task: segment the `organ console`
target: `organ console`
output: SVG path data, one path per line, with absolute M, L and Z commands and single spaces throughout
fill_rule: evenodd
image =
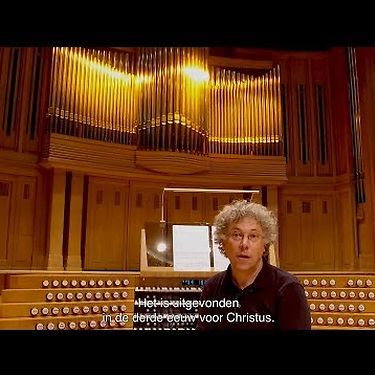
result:
M 107 275 L 101 274 L 86 276 L 80 274 L 59 276 L 54 273 L 50 276 L 37 274 L 27 277 L 27 283 L 21 282 L 23 275 L 10 275 L 8 283 L 9 287 L 2 291 L 1 311 L 0 328 L 49 330 L 127 329 L 140 330 L 194 330 L 196 325 L 198 303 L 202 289 L 210 273 L 173 271 L 165 272 L 162 268 L 158 273 L 152 266 L 151 271 L 146 269 L 144 273 L 123 275 Z M 305 272 L 296 274 L 304 288 L 310 307 L 313 329 L 375 329 L 375 291 L 373 287 L 375 275 L 370 273 L 356 274 L 343 272 L 311 274 Z M 77 281 L 77 286 L 72 286 L 72 280 Z M 60 287 L 53 286 L 57 280 Z

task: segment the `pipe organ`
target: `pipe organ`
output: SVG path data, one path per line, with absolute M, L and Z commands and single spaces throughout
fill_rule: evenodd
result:
M 373 269 L 375 257 L 372 247 L 374 217 L 373 130 L 371 126 L 374 120 L 372 76 L 374 53 L 371 49 L 337 47 L 321 51 L 273 51 L 244 48 L 167 47 L 101 48 L 71 47 L 35 48 L 0 48 L 0 266 L 4 268 L 54 268 L 139 271 L 139 250 L 140 232 L 146 221 L 160 220 L 161 193 L 164 187 L 239 189 L 258 189 L 263 193 L 257 198 L 277 212 L 280 224 L 280 262 L 284 268 L 295 271 Z M 166 203 L 167 220 L 179 222 L 210 222 L 217 211 L 231 199 L 247 197 L 200 193 L 181 195 L 173 192 Z
M 136 81 L 133 72 L 133 64 L 128 53 L 111 52 L 80 48 L 55 47 L 53 51 L 53 56 L 51 74 L 51 84 L 48 113 L 50 117 L 51 132 L 56 133 L 122 144 L 132 144 L 134 140 L 134 124 L 137 111 L 137 103 L 134 99 Z
M 186 47 L 93 48 L 75 47 L 35 48 L 0 48 L 0 271 L 0 328 L 61 329 L 127 328 L 132 329 L 194 329 L 194 324 L 163 321 L 159 324 L 135 321 L 133 315 L 162 314 L 196 316 L 196 311 L 179 305 L 175 310 L 172 301 L 196 301 L 207 277 L 158 274 L 152 277 L 140 268 L 140 233 L 148 221 L 159 224 L 161 207 L 165 205 L 165 220 L 170 223 L 209 223 L 220 208 L 234 199 L 248 198 L 242 194 L 170 193 L 165 203 L 161 194 L 165 187 L 216 189 L 259 189 L 255 200 L 268 206 L 277 214 L 280 225 L 280 239 L 277 249 L 281 267 L 294 273 L 304 286 L 309 300 L 314 328 L 375 328 L 374 287 L 375 253 L 373 247 L 375 215 L 374 138 L 375 49 L 336 47 L 321 51 L 273 51 L 238 48 L 225 49 Z M 103 322 L 102 314 L 129 313 L 129 322 Z M 41 270 L 46 273 L 31 275 L 5 273 L 6 269 Z M 166 301 L 164 305 L 146 306 L 138 303 L 146 299 Z M 62 270 L 77 272 L 63 275 Z
M 355 48 L 348 48 L 347 52 L 348 56 L 350 74 L 349 83 L 350 91 L 349 89 L 350 103 L 351 122 L 353 142 L 354 166 L 355 185 L 356 195 L 356 203 L 365 203 L 364 176 L 362 161 L 361 130 L 361 118 L 358 91 L 358 80 L 356 62 Z
M 209 107 L 210 151 L 211 153 L 250 155 L 282 155 L 281 146 L 282 142 L 280 91 L 280 73 L 279 68 L 274 68 L 268 73 L 257 77 L 227 69 L 212 67 L 211 72 L 210 103 Z
M 136 126 L 138 138 L 137 147 L 143 150 L 157 150 L 191 152 L 201 154 L 207 154 L 207 136 L 208 132 L 207 111 L 208 81 L 209 77 L 208 70 L 208 52 L 206 48 L 140 48 L 137 65 L 138 69 L 137 74 L 138 86 L 139 116 Z
M 282 130 L 280 84 L 280 67 L 275 67 L 265 74 L 255 75 L 217 66 L 208 66 L 208 49 L 192 47 L 156 48 L 140 48 L 134 53 L 105 51 L 81 48 L 55 47 L 53 53 L 49 109 L 51 132 L 114 143 L 137 146 L 138 150 L 171 151 L 191 153 L 201 155 L 222 154 L 282 156 Z

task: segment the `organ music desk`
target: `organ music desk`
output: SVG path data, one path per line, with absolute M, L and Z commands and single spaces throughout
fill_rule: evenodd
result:
M 211 235 L 209 235 L 210 225 L 182 225 L 174 226 L 170 224 L 147 223 L 141 233 L 140 285 L 135 290 L 133 329 L 143 330 L 141 329 L 186 330 L 195 329 L 197 318 L 198 309 L 193 302 L 199 300 L 202 289 L 206 280 L 217 272 L 212 263 L 213 259 Z M 205 244 L 194 242 L 192 238 L 187 239 L 190 243 L 186 243 L 186 248 L 192 248 L 191 264 L 189 264 L 189 256 L 185 257 L 182 249 L 181 259 L 177 259 L 176 245 L 178 245 L 176 227 L 188 230 L 185 234 L 189 234 L 189 229 L 207 236 Z M 201 261 L 196 259 L 203 256 L 201 252 L 200 256 L 193 248 L 207 244 L 207 251 Z

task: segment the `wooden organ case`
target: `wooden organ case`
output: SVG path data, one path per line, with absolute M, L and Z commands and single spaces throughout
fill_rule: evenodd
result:
M 375 116 L 373 101 L 374 48 L 332 48 L 320 51 L 290 51 L 244 48 L 203 48 L 187 47 L 159 48 L 92 48 L 74 47 L 32 48 L 0 48 L 0 264 L 2 271 L 11 269 L 86 272 L 141 272 L 135 293 L 149 293 L 144 288 L 186 288 L 175 291 L 195 299 L 199 294 L 199 289 L 210 274 L 179 277 L 142 273 L 141 231 L 147 222 L 159 222 L 164 187 L 215 189 L 260 190 L 254 199 L 272 209 L 279 219 L 280 233 L 275 256 L 280 267 L 293 272 L 371 272 L 375 270 L 374 235 L 374 203 L 373 123 Z M 201 192 L 171 192 L 164 201 L 166 220 L 172 223 L 211 223 L 218 210 L 233 199 L 249 198 L 245 193 L 226 194 Z M 364 276 L 360 280 L 373 280 Z
M 47 267 L 78 267 L 81 261 L 84 270 L 139 270 L 140 248 L 140 232 L 146 220 L 159 220 L 162 191 L 166 187 L 186 187 L 245 189 L 255 188 L 263 192 L 257 197 L 276 211 L 278 206 L 278 186 L 286 183 L 286 160 L 283 154 L 283 136 L 281 114 L 280 69 L 273 61 L 243 62 L 240 69 L 221 67 L 216 60 L 211 61 L 208 48 L 138 48 L 130 50 L 96 50 L 80 48 L 53 48 L 47 124 L 41 165 L 52 169 L 52 208 L 58 217 L 64 215 L 66 223 L 52 221 L 49 230 L 53 236 L 56 232 L 67 248 L 58 250 L 51 241 Z M 222 195 L 199 192 L 183 194 L 169 193 L 166 203 L 166 216 L 170 222 L 211 222 L 218 209 L 235 198 L 243 198 L 243 194 Z M 65 192 L 65 202 L 57 197 Z

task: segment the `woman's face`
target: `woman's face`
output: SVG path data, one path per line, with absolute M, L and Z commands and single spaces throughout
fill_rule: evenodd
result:
M 232 223 L 229 228 L 226 237 L 223 241 L 223 246 L 225 250 L 225 253 L 229 260 L 234 271 L 246 272 L 247 271 L 252 272 L 258 267 L 265 249 L 264 234 L 260 225 L 254 218 L 244 217 L 236 223 Z

